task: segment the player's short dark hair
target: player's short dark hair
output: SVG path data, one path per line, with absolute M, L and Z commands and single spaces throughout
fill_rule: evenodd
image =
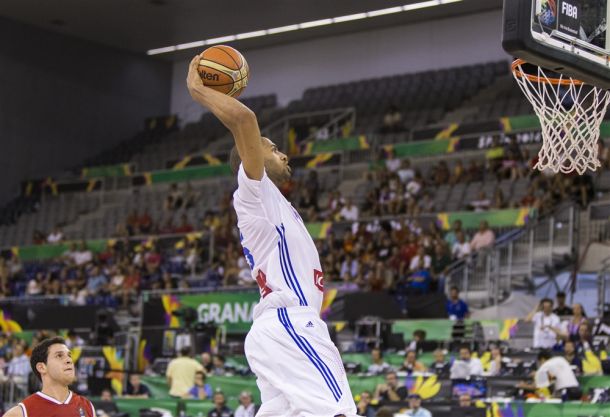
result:
M 459 293 L 460 292 L 458 287 L 456 286 L 451 286 L 450 291 L 453 291 L 454 290 Z
M 33 348 L 31 357 L 30 358 L 30 363 L 32 371 L 40 382 L 42 382 L 41 376 L 37 369 L 36 370 L 36 365 L 41 362 L 45 364 L 47 363 L 48 356 L 49 352 L 49 346 L 56 344 L 61 344 L 65 345 L 66 343 L 64 339 L 60 337 L 55 337 L 51 338 L 45 339 L 39 343 Z
M 562 291 L 561 291 L 556 294 L 556 298 L 566 298 L 566 293 Z
M 552 305 L 554 304 L 552 299 L 548 298 L 543 298 L 540 303 L 541 303 L 541 305 L 547 302 L 551 304 Z
M 237 175 L 241 162 L 242 162 L 236 146 L 234 145 L 232 149 L 231 149 L 229 161 L 230 167 L 234 175 Z
M 206 377 L 206 373 L 202 371 L 196 371 L 195 375 L 197 376 L 200 375 L 205 379 Z
M 546 350 L 541 350 L 543 351 L 540 351 L 537 357 L 539 361 L 542 360 L 549 360 L 552 356 L 550 351 Z
M 190 346 L 183 346 L 180 350 L 180 352 L 181 356 L 190 356 L 191 351 Z

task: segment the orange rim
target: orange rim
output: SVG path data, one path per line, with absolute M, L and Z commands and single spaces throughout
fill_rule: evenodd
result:
M 523 77 L 533 82 L 541 83 L 545 83 L 555 85 L 581 85 L 585 83 L 576 79 L 568 78 L 551 78 L 541 77 L 534 75 L 525 73 L 522 69 L 522 65 L 528 63 L 522 59 L 517 59 L 512 63 L 511 68 L 513 73 L 518 77 Z

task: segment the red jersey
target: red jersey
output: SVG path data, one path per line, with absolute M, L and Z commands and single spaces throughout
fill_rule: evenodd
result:
M 18 404 L 23 413 L 24 417 L 96 417 L 95 410 L 91 402 L 84 397 L 75 394 L 70 391 L 68 396 L 64 402 L 62 402 L 39 391 L 25 398 L 22 402 Z

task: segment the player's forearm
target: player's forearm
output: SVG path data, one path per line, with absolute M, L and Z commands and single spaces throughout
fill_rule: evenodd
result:
M 246 106 L 234 98 L 221 93 L 209 88 L 190 90 L 192 98 L 200 104 L 209 109 L 232 133 L 236 129 L 240 128 L 243 124 L 248 123 L 256 122 L 256 118 L 253 112 Z

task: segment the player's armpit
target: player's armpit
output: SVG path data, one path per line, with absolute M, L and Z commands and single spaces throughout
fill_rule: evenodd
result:
M 7 411 L 3 416 L 4 417 L 24 417 L 23 412 L 20 406 L 15 406 Z

